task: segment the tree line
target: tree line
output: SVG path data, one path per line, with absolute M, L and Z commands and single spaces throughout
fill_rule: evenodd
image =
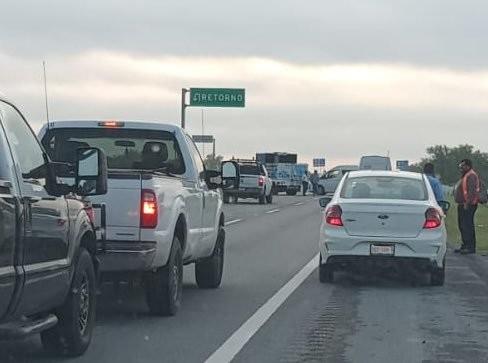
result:
M 418 163 L 410 165 L 411 170 L 414 171 L 421 172 L 425 164 L 429 162 L 434 165 L 436 175 L 440 178 L 442 183 L 448 185 L 453 185 L 459 180 L 460 176 L 458 165 L 459 165 L 460 161 L 467 158 L 472 160 L 474 170 L 477 171 L 484 181 L 488 180 L 488 153 L 475 149 L 474 146 L 467 144 L 451 147 L 444 145 L 437 145 L 426 148 L 426 152 L 427 156 Z

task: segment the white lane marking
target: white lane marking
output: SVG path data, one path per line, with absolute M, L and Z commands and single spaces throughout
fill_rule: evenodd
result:
M 275 213 L 280 211 L 280 209 L 274 209 L 272 210 L 267 211 L 264 213 L 268 214 Z
M 241 219 L 236 219 L 228 221 L 225 224 L 225 226 L 231 225 L 239 222 L 243 220 Z
M 273 296 L 263 305 L 240 327 L 206 360 L 206 363 L 211 363 L 230 362 L 241 350 L 245 345 L 267 321 L 286 300 L 307 278 L 318 266 L 319 254 L 317 254 Z
M 304 202 L 299 202 L 292 205 L 296 206 L 299 206 L 304 204 Z

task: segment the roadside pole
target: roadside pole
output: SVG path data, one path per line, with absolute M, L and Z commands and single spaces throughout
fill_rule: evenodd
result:
M 212 156 L 213 154 L 213 159 L 215 159 L 216 150 L 215 149 L 215 137 L 213 140 L 213 151 Z
M 182 88 L 181 105 L 181 126 L 184 130 L 186 123 L 186 106 L 187 108 L 186 99 L 186 95 L 189 91 L 189 89 L 187 88 Z

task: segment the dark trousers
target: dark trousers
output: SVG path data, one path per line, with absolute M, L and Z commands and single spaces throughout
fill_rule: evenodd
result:
M 476 241 L 474 219 L 475 213 L 477 209 L 477 205 L 469 205 L 466 210 L 463 205 L 459 203 L 458 208 L 458 227 L 461 234 L 462 240 L 462 247 L 472 251 L 476 251 Z

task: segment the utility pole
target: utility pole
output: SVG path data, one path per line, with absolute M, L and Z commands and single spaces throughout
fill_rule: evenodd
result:
M 46 63 L 47 62 L 43 61 L 43 68 L 44 82 L 45 100 L 46 115 L 48 128 L 49 128 L 49 120 L 50 122 L 49 115 L 48 101 L 47 88 L 46 69 Z

